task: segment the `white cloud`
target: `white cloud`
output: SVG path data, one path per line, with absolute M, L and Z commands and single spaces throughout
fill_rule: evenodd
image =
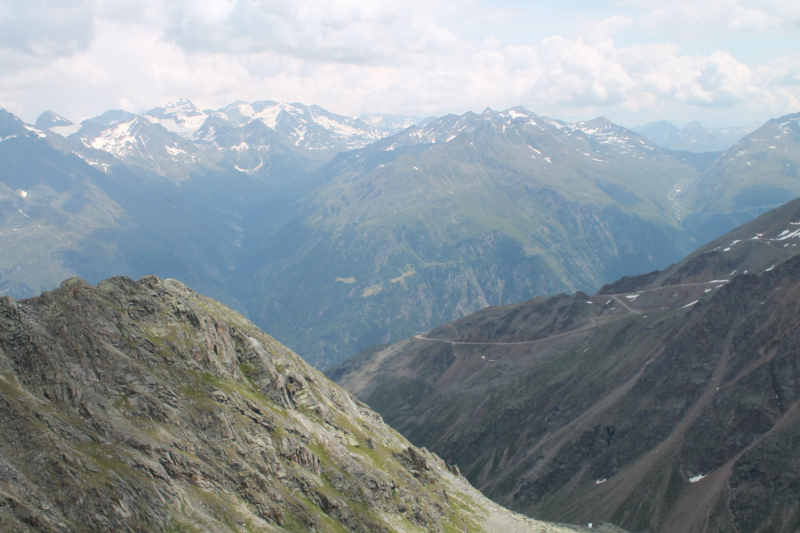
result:
M 800 3 L 792 0 L 705 0 L 701 2 L 694 0 L 674 0 L 667 2 L 660 0 L 629 0 L 620 3 L 649 10 L 638 22 L 645 28 L 678 28 L 682 31 L 696 31 L 700 27 L 710 31 L 743 32 L 764 32 L 771 31 L 796 32 L 800 31 Z
M 469 4 L 464 15 L 457 15 L 460 4 L 450 0 L 404 1 L 309 0 L 291 3 L 268 0 L 147 0 L 119 3 L 85 0 L 62 3 L 58 11 L 48 11 L 48 2 L 37 4 L 44 15 L 38 22 L 28 9 L 0 0 L 0 29 L 28 20 L 33 25 L 15 37 L 0 37 L 0 104 L 30 120 L 47 107 L 78 120 L 117 106 L 140 112 L 185 95 L 204 107 L 220 107 L 235 100 L 269 99 L 315 103 L 339 113 L 385 112 L 434 114 L 524 105 L 536 112 L 585 118 L 601 114 L 635 123 L 659 117 L 673 120 L 732 115 L 731 121 L 762 119 L 800 109 L 800 55 L 796 51 L 760 64 L 746 64 L 724 50 L 703 54 L 685 54 L 674 41 L 618 47 L 613 36 L 635 27 L 670 24 L 684 15 L 689 24 L 700 24 L 704 16 L 717 13 L 725 31 L 761 31 L 762 26 L 788 32 L 797 25 L 796 7 L 778 1 L 774 11 L 743 1 L 719 0 L 697 7 L 681 0 L 668 5 L 642 0 L 634 2 L 644 15 L 638 18 L 616 15 L 593 21 L 575 18 L 582 37 L 556 35 L 527 42 L 505 43 L 492 34 L 466 37 L 461 25 L 501 15 L 476 3 Z M 69 24 L 62 24 L 54 14 L 68 13 Z M 736 21 L 750 16 L 750 29 Z
M 0 45 L 6 50 L 18 51 L 35 56 L 51 56 L 70 55 L 86 49 L 92 40 L 94 29 L 94 20 L 95 6 L 93 0 L 66 0 L 59 2 L 50 2 L 46 0 L 0 1 Z

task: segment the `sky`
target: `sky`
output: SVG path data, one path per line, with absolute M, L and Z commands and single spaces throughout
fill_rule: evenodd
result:
M 31 122 L 47 108 L 77 122 L 116 107 L 139 113 L 186 96 L 201 108 L 216 109 L 235 101 L 275 100 L 319 105 L 338 114 L 388 113 L 423 116 L 523 106 L 538 114 L 566 120 L 582 120 L 603 116 L 628 127 L 664 119 L 680 126 L 697 119 L 709 126 L 742 125 L 800 111 L 800 0 L 618 0 L 613 2 L 573 0 L 546 1 L 534 0 L 136 0 L 0 0 L 0 106 Z

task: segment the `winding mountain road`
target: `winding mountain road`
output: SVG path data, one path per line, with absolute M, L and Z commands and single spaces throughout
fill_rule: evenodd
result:
M 418 334 L 411 338 L 432 342 L 439 342 L 454 345 L 490 345 L 507 346 L 533 344 L 567 336 L 593 329 L 603 324 L 597 324 L 597 317 L 589 318 L 589 323 L 578 328 L 550 336 L 538 339 L 526 341 L 508 342 L 485 342 L 463 341 L 455 341 L 444 339 L 432 339 Z M 633 294 L 641 294 L 661 290 L 683 287 L 713 285 L 717 286 L 729 282 L 729 280 L 715 280 L 708 282 L 700 282 L 665 286 L 627 293 L 600 295 L 611 298 L 625 308 L 630 313 L 623 315 L 613 315 L 602 317 L 609 319 L 602 322 L 606 323 L 615 318 L 620 318 L 634 314 L 644 314 L 640 311 L 630 307 L 619 298 Z

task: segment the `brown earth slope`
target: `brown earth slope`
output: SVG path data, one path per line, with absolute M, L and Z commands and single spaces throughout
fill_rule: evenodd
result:
M 327 372 L 416 444 L 426 446 L 460 467 L 477 487 L 497 501 L 537 518 L 581 523 L 607 520 L 633 531 L 684 532 L 795 532 L 800 526 L 800 384 L 800 258 L 797 253 L 800 231 L 800 201 L 794 201 L 730 233 L 662 272 L 620 280 L 592 296 L 576 293 L 484 310 L 411 339 L 356 357 Z

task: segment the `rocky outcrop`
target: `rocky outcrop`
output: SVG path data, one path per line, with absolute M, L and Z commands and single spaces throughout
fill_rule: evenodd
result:
M 0 530 L 12 532 L 157 531 L 351 531 L 356 532 L 490 530 L 488 523 L 506 513 L 451 473 L 446 464 L 429 452 L 411 447 L 375 413 L 235 312 L 173 281 L 147 277 L 138 282 L 118 276 L 93 286 L 73 277 L 58 289 L 27 301 L 0 297 Z M 529 520 L 525 530 L 567 530 Z

